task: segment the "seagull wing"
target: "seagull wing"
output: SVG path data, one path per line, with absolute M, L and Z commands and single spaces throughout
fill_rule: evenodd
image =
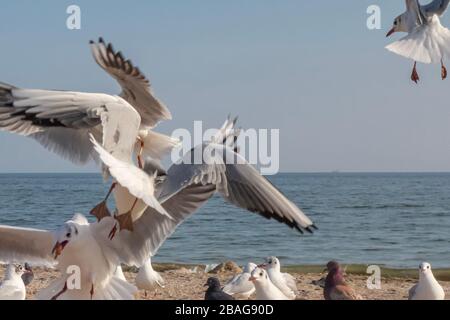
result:
M 426 21 L 426 20 L 421 9 L 420 4 L 418 0 L 406 0 L 406 5 L 408 16 L 407 14 L 408 22 L 407 20 L 408 30 L 413 30 L 418 26 L 423 25 Z
M 168 180 L 161 189 L 160 199 L 166 199 L 188 185 L 195 183 L 216 185 L 218 192 L 229 202 L 239 207 L 259 214 L 268 219 L 274 219 L 300 231 L 306 230 L 312 233 L 313 223 L 298 207 L 287 198 L 240 155 L 229 147 L 217 144 L 205 144 L 196 147 L 184 157 L 180 163 L 172 165 L 168 171 Z M 196 156 L 200 154 L 200 159 Z
M 147 175 L 145 172 L 138 168 L 131 162 L 121 161 L 108 152 L 91 136 L 91 140 L 103 163 L 108 169 L 110 173 L 122 187 L 126 188 L 133 196 L 145 202 L 149 206 L 156 209 L 160 213 L 170 218 L 170 214 L 164 209 L 154 195 L 154 189 L 155 177 Z
M 288 273 L 283 273 L 282 275 L 284 279 L 286 284 L 292 291 L 297 292 L 298 289 L 297 288 L 296 281 L 294 277 Z
M 418 284 L 417 284 L 412 287 L 410 289 L 408 293 L 409 294 L 408 299 L 411 300 L 414 298 L 416 290 L 418 286 Z
M 91 41 L 91 45 L 92 53 L 98 65 L 102 68 L 115 79 L 117 80 L 122 89 L 121 96 L 131 104 L 139 113 L 142 119 L 142 124 L 149 127 L 153 127 L 157 125 L 160 120 L 170 120 L 172 117 L 166 106 L 155 97 L 151 89 L 149 80 L 143 75 L 139 69 L 133 65 L 131 61 L 124 58 L 121 52 L 116 52 L 111 44 L 106 44 L 101 37 L 98 43 Z
M 429 17 L 433 15 L 435 15 L 442 16 L 445 12 L 447 9 L 450 2 L 450 0 L 435 0 L 430 3 L 421 7 L 421 11 L 427 16 Z
M 51 265 L 56 263 L 51 254 L 55 241 L 52 233 L 48 231 L 33 229 L 15 227 L 5 226 L 0 226 L 0 261 L 7 262 L 16 262 L 23 263 L 27 262 L 33 264 Z
M 117 157 L 123 159 L 131 156 L 134 147 L 140 124 L 139 114 L 122 98 L 103 94 L 98 94 L 62 91 L 23 89 L 0 83 L 0 130 L 6 131 L 32 137 L 49 149 L 67 158 L 76 163 L 84 163 L 96 156 L 89 139 L 89 133 L 92 133 L 103 140 L 103 146 Z
M 225 293 L 233 295 L 238 294 L 244 294 L 249 292 L 253 290 L 255 288 L 254 287 L 253 283 L 249 280 L 251 276 L 249 273 L 243 273 L 236 276 L 232 279 L 224 286 L 223 290 Z

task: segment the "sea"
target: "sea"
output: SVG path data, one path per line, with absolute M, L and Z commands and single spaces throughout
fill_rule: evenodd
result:
M 421 261 L 428 261 L 435 267 L 450 267 L 450 173 L 337 173 L 285 173 L 268 177 L 286 196 L 296 204 L 315 222 L 319 229 L 312 235 L 303 235 L 274 220 L 269 220 L 226 203 L 220 196 L 215 196 L 191 218 L 184 222 L 163 245 L 152 261 L 159 263 L 213 264 L 229 260 L 242 264 L 251 261 L 261 263 L 266 256 L 277 256 L 283 265 L 322 265 L 333 259 L 343 263 L 364 264 L 376 264 L 402 268 L 416 268 Z M 55 230 L 75 213 L 87 214 L 93 206 L 103 199 L 109 186 L 105 184 L 100 174 L 0 174 L 0 224 L 5 225 Z

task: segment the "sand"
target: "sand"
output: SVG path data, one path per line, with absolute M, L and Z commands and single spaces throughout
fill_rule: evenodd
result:
M 233 276 L 233 273 L 227 271 L 216 274 L 205 273 L 201 268 L 197 268 L 201 271 L 193 272 L 184 267 L 171 265 L 170 267 L 158 265 L 154 269 L 161 270 L 161 274 L 166 281 L 166 287 L 152 292 L 148 292 L 140 291 L 136 299 L 143 300 L 203 300 L 205 290 L 204 285 L 208 277 L 212 276 L 216 276 L 224 283 Z M 347 274 L 346 279 L 364 299 L 371 300 L 402 300 L 407 299 L 409 288 L 417 282 L 417 279 L 410 277 L 394 277 L 382 278 L 381 289 L 377 290 L 369 290 L 366 285 L 367 275 Z M 298 299 L 315 300 L 319 300 L 323 299 L 323 289 L 317 286 L 312 284 L 312 280 L 318 280 L 324 275 L 317 272 L 291 272 L 297 281 L 298 293 Z M 27 299 L 32 299 L 37 291 L 46 286 L 54 279 L 60 275 L 56 270 L 41 268 L 34 268 L 35 279 L 27 289 Z M 136 276 L 135 270 L 131 269 L 123 273 L 132 284 Z M 439 281 L 446 291 L 446 296 L 450 298 L 450 281 Z M 0 276 L 3 278 L 4 268 L 0 266 Z

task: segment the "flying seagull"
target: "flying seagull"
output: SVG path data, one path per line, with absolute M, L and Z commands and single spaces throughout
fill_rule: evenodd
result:
M 411 80 L 417 83 L 420 79 L 416 67 L 418 62 L 429 64 L 430 63 L 441 63 L 441 76 L 443 80 L 447 77 L 447 70 L 444 65 L 443 60 L 450 57 L 450 31 L 441 25 L 440 18 L 445 12 L 450 2 L 450 0 L 435 0 L 426 5 L 420 5 L 419 0 L 406 0 L 406 12 L 395 18 L 392 29 L 387 34 L 388 37 L 397 32 L 406 32 L 408 35 L 386 47 L 389 50 L 402 56 L 413 60 L 414 64 L 411 76 Z

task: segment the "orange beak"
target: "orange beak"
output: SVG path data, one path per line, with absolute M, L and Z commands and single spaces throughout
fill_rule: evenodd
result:
M 256 281 L 256 278 L 252 276 L 249 278 L 249 281 L 253 282 Z
M 267 266 L 267 263 L 264 263 L 256 266 L 259 268 L 263 268 L 264 270 Z
M 394 32 L 395 34 L 395 27 L 394 27 L 387 33 L 386 37 L 387 37 L 391 36 Z
M 65 247 L 68 243 L 68 241 L 67 240 L 60 243 L 61 242 L 56 242 L 56 243 L 52 250 L 52 254 L 54 254 L 54 259 L 57 259 L 61 254 Z

